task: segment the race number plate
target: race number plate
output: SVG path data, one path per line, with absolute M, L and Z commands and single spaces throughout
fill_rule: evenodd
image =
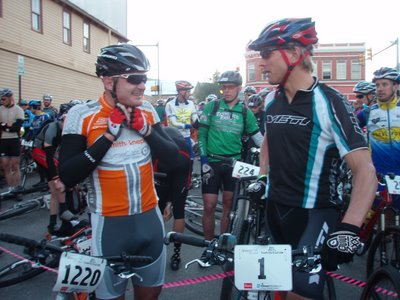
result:
M 22 139 L 21 144 L 23 146 L 28 147 L 32 147 L 33 145 L 33 141 L 29 141 Z
M 247 177 L 258 176 L 260 169 L 258 166 L 256 166 L 249 164 L 243 162 L 237 161 L 234 166 L 232 174 L 232 177 L 239 178 L 243 178 Z
M 292 270 L 291 245 L 278 245 L 272 244 L 270 245 L 236 245 L 234 251 L 235 286 L 240 290 L 266 290 L 275 291 L 273 290 L 285 291 L 292 290 Z
M 388 190 L 389 194 L 391 194 L 400 195 L 400 176 L 398 175 L 396 175 L 394 179 L 391 179 L 387 174 L 385 177 Z
M 106 265 L 106 261 L 105 259 L 74 253 L 64 252 L 61 256 L 57 281 L 52 291 L 69 293 L 72 292 L 84 292 L 89 293 L 94 291 L 97 287 L 104 273 Z

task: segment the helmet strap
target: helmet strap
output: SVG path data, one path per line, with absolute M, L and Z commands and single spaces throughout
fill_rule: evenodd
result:
M 110 92 L 113 99 L 116 105 L 117 104 L 119 103 L 119 101 L 117 97 L 116 91 L 116 87 L 118 79 L 118 77 L 114 79 L 113 82 L 113 88 Z
M 284 87 L 290 75 L 294 68 L 295 67 L 301 63 L 305 58 L 305 57 L 310 55 L 310 52 L 307 50 L 302 54 L 301 55 L 297 61 L 291 64 L 286 53 L 283 49 L 279 49 L 279 51 L 285 62 L 287 66 L 287 70 L 283 78 L 280 83 L 280 86 Z

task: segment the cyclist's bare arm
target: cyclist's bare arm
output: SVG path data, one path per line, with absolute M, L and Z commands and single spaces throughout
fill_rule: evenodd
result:
M 377 186 L 376 172 L 372 162 L 370 152 L 366 149 L 360 149 L 348 153 L 345 157 L 345 161 L 351 170 L 353 177 L 353 185 L 350 203 L 342 222 L 352 224 L 361 227 L 362 224 L 367 213 L 371 206 L 374 199 Z
M 266 175 L 268 174 L 269 158 L 269 154 L 267 138 L 267 134 L 265 133 L 263 140 L 260 147 L 260 154 L 259 158 L 260 162 L 260 175 Z

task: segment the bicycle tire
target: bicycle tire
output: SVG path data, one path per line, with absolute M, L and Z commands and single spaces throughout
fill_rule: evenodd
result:
M 237 237 L 237 244 L 241 244 L 246 243 L 245 239 L 245 235 L 247 228 L 244 228 L 246 218 L 249 212 L 250 206 L 248 199 L 244 197 L 241 197 L 237 199 L 237 203 L 234 217 L 231 228 L 231 234 Z
M 400 227 L 394 226 L 390 226 L 383 231 L 379 232 L 374 239 L 371 245 L 368 254 L 366 271 L 367 269 L 367 279 L 373 272 L 373 271 L 379 267 L 383 267 L 387 265 L 391 265 L 400 272 Z M 385 243 L 386 251 L 386 260 L 381 259 L 381 253 L 382 241 L 386 242 Z
M 46 256 L 36 257 L 29 255 L 26 260 L 38 262 L 42 266 L 53 268 L 58 266 L 61 253 L 62 253 L 63 249 L 51 244 L 46 244 L 30 239 L 13 235 L 1 233 L 0 236 L 0 240 L 12 244 L 23 246 L 27 248 L 44 247 L 46 251 Z M 0 268 L 0 288 L 1 288 L 16 284 L 29 279 L 42 273 L 46 270 L 39 266 L 33 266 L 30 262 L 26 262 L 25 260 L 13 267 L 19 260 Z M 22 266 L 22 269 L 18 268 Z
M 43 199 L 40 201 L 39 199 L 37 202 L 31 201 L 24 203 L 20 203 L 15 205 L 11 208 L 4 211 L 5 212 L 0 212 L 0 221 L 3 220 L 23 214 L 39 208 L 41 207 L 43 203 Z
M 367 281 L 361 296 L 360 300 L 377 299 L 399 299 L 400 295 L 400 273 L 393 267 L 388 266 L 386 267 L 380 268 L 373 272 Z
M 28 156 L 24 155 L 23 155 L 20 160 L 20 166 L 21 182 L 21 186 L 24 187 L 27 181 L 28 173 L 28 167 L 30 163 L 30 160 Z

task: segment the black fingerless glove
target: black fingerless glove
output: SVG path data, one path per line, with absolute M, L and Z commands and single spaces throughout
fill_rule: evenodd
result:
M 361 229 L 357 226 L 345 223 L 340 223 L 337 227 L 335 232 L 330 233 L 324 243 L 322 251 L 322 266 L 324 270 L 329 271 L 334 271 L 338 269 L 338 265 L 343 263 L 347 263 L 353 260 L 353 257 L 358 248 L 361 246 L 359 235 Z

